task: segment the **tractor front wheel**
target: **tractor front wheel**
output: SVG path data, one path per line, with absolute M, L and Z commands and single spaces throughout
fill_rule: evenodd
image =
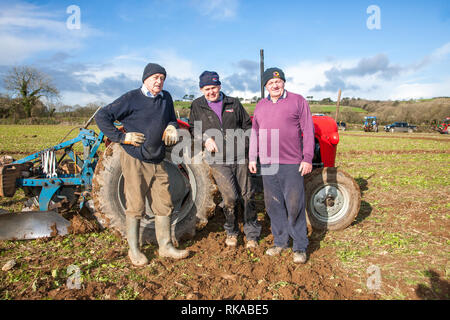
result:
M 361 199 L 360 188 L 354 179 L 347 173 L 335 167 L 327 167 L 316 169 L 305 177 L 305 188 L 306 210 L 308 223 L 315 229 L 322 230 L 342 230 L 351 224 L 354 220 L 359 212 Z

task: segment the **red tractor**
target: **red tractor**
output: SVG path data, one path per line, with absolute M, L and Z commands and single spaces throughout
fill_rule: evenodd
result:
M 17 187 L 21 188 L 39 210 L 31 215 L 0 215 L 0 237 L 21 239 L 37 237 L 49 235 L 53 232 L 51 228 L 56 222 L 58 231 L 61 232 L 59 226 L 67 227 L 68 222 L 58 221 L 62 217 L 53 212 L 65 206 L 74 207 L 79 201 L 81 207 L 89 204 L 89 196 L 93 199 L 94 215 L 102 226 L 115 229 L 125 236 L 125 210 L 124 183 L 120 162 L 121 146 L 116 143 L 111 143 L 100 133 L 87 129 L 93 118 L 92 116 L 77 137 L 8 164 L 0 165 L 0 196 L 13 196 Z M 313 160 L 313 171 L 305 177 L 305 186 L 306 208 L 308 221 L 314 229 L 339 230 L 351 225 L 359 211 L 361 200 L 359 186 L 350 175 L 335 167 L 336 150 L 339 139 L 337 124 L 333 118 L 326 116 L 313 116 L 315 135 L 315 152 Z M 173 149 L 168 149 L 165 160 L 170 182 L 170 191 L 175 207 L 172 224 L 173 242 L 177 243 L 180 239 L 193 237 L 196 231 L 204 227 L 208 222 L 220 200 L 217 187 L 211 174 L 209 165 L 203 161 L 184 161 L 196 156 L 183 151 L 181 156 L 183 161 L 174 161 Z M 154 215 L 147 200 L 145 216 L 141 219 L 141 243 L 155 243 Z M 178 120 L 181 129 L 186 129 L 180 133 L 181 138 L 190 136 L 188 123 Z M 83 157 L 74 152 L 73 145 L 82 141 L 84 149 Z M 97 152 L 98 148 L 106 140 L 107 147 L 102 156 Z M 26 220 L 22 230 L 18 225 L 17 219 Z M 33 234 L 26 228 L 33 222 Z M 258 180 L 260 176 L 255 175 L 251 178 Z M 8 231 L 13 231 L 10 237 Z
M 445 118 L 440 124 L 436 126 L 436 130 L 440 133 L 443 134 L 449 134 L 450 132 L 449 125 L 450 127 L 450 117 Z
M 335 167 L 335 159 L 339 137 L 337 125 L 333 118 L 326 116 L 313 116 L 315 135 L 315 153 L 313 161 L 313 171 L 305 179 L 305 186 L 306 208 L 308 221 L 314 229 L 340 230 L 348 226 L 353 222 L 359 211 L 361 199 L 359 186 L 349 174 Z M 175 208 L 173 226 L 174 241 L 194 236 L 196 230 L 203 228 L 208 223 L 208 219 L 214 214 L 216 206 L 220 200 L 215 182 L 210 173 L 209 165 L 205 163 L 189 164 L 185 163 L 175 164 L 171 161 L 169 152 L 166 158 L 169 170 L 171 194 L 177 204 Z M 95 170 L 92 195 L 94 199 L 97 219 L 105 226 L 115 228 L 125 235 L 125 198 L 123 192 L 123 181 L 120 165 L 120 156 L 121 148 L 115 143 L 109 145 L 101 158 Z M 141 223 L 143 242 L 155 242 L 153 214 L 147 205 L 147 213 Z M 186 122 L 178 120 L 181 129 L 188 130 L 189 126 Z M 254 175 L 254 180 L 262 177 Z

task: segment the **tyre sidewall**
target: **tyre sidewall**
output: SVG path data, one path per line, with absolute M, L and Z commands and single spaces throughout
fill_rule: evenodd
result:
M 360 190 L 358 185 L 352 177 L 343 171 L 333 167 L 321 168 L 315 170 L 305 178 L 305 186 L 306 214 L 308 223 L 315 229 L 322 230 L 342 230 L 351 224 L 354 220 L 359 212 L 361 200 Z M 311 201 L 314 192 L 327 184 L 338 186 L 339 189 L 345 189 L 344 196 L 349 197 L 349 203 L 346 211 L 339 220 L 331 222 L 325 222 L 320 220 L 314 216 Z
M 95 216 L 104 227 L 112 228 L 118 231 L 124 237 L 126 236 L 125 219 L 125 209 L 119 199 L 119 187 L 122 171 L 120 160 L 120 153 L 125 151 L 121 148 L 119 144 L 111 143 L 105 151 L 96 168 L 93 184 L 93 189 L 94 203 L 96 210 Z M 172 241 L 176 246 L 180 240 L 192 238 L 195 234 L 195 230 L 203 228 L 208 222 L 208 218 L 214 214 L 215 207 L 214 194 L 217 190 L 210 173 L 210 167 L 205 163 L 200 164 L 183 164 L 183 166 L 188 167 L 195 179 L 197 191 L 194 199 L 189 199 L 194 203 L 187 212 L 180 220 L 174 221 L 171 226 Z M 144 216 L 141 222 L 140 239 L 141 243 L 156 243 L 154 219 Z M 170 154 L 166 153 L 166 160 L 170 161 Z

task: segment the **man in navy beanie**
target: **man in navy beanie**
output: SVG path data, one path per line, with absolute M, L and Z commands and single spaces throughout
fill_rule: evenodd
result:
M 245 145 L 234 142 L 234 138 L 239 131 L 243 132 L 251 129 L 252 123 L 248 114 L 238 99 L 226 96 L 221 90 L 221 84 L 218 73 L 211 71 L 204 71 L 199 78 L 199 85 L 203 96 L 193 101 L 189 118 L 190 130 L 193 135 L 196 131 L 195 126 L 201 123 L 202 130 L 202 136 L 193 138 L 205 140 L 204 145 L 207 152 L 215 154 L 220 161 L 216 163 L 210 163 L 213 175 L 223 199 L 223 210 L 226 220 L 224 226 L 227 236 L 225 243 L 228 247 L 236 247 L 239 232 L 238 223 L 238 209 L 243 203 L 244 232 L 247 240 L 246 248 L 257 248 L 261 227 L 257 220 L 257 216 L 253 200 L 254 191 L 248 171 L 248 160 L 247 156 L 248 144 L 247 139 Z M 216 143 L 215 136 L 208 136 L 208 130 L 213 129 L 217 132 L 222 132 L 221 140 L 224 144 Z
M 166 78 L 166 70 L 161 66 L 157 64 L 153 63 L 148 63 L 143 72 L 142 81 L 144 83 L 146 79 L 154 74 L 160 74 L 164 75 L 164 78 Z
M 283 250 L 288 247 L 289 239 L 293 238 L 293 262 L 298 263 L 306 263 L 308 242 L 304 189 L 304 176 L 312 172 L 312 161 L 314 154 L 314 127 L 309 105 L 306 99 L 301 95 L 285 90 L 285 74 L 280 68 L 269 68 L 263 74 L 262 83 L 268 92 L 268 96 L 258 102 L 255 108 L 250 142 L 249 159 L 249 171 L 255 174 L 257 170 L 257 159 L 259 158 L 261 165 L 263 181 L 265 206 L 271 222 L 271 230 L 274 240 L 274 246 L 267 250 L 266 254 L 270 256 L 279 256 Z M 277 168 L 276 172 L 267 173 L 266 169 L 273 166 Z M 266 138 L 274 132 L 277 134 L 274 140 Z M 272 147 L 278 151 L 273 153 Z
M 178 259 L 187 257 L 189 253 L 187 250 L 178 250 L 172 246 L 170 217 L 173 212 L 174 208 L 169 191 L 169 182 L 167 170 L 163 160 L 165 156 L 165 146 L 171 146 L 178 142 L 177 124 L 172 97 L 168 91 L 162 90 L 166 76 L 166 70 L 158 64 L 150 63 L 144 69 L 142 80 L 142 86 L 126 93 L 110 104 L 102 108 L 95 117 L 98 126 L 111 141 L 120 144 L 122 148 L 121 157 L 121 165 L 124 178 L 124 189 L 126 200 L 126 229 L 129 248 L 128 255 L 132 263 L 137 266 L 142 266 L 148 263 L 147 257 L 140 251 L 139 242 L 140 220 L 145 213 L 145 198 L 151 197 L 151 208 L 155 216 L 155 228 L 160 256 Z M 119 131 L 114 124 L 116 120 L 121 122 L 126 132 Z

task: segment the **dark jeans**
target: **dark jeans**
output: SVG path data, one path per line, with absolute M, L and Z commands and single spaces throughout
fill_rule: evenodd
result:
M 271 227 L 275 246 L 286 248 L 288 245 L 289 237 L 293 238 L 293 251 L 306 251 L 308 244 L 305 210 L 304 180 L 298 170 L 300 164 L 280 164 L 278 172 L 273 175 L 263 175 L 264 196 L 266 209 L 271 221 Z
M 257 220 L 257 215 L 253 201 L 254 195 L 254 191 L 248 171 L 248 164 L 211 164 L 212 173 L 224 201 L 224 210 L 225 220 L 224 228 L 228 235 L 238 235 L 239 231 L 238 226 L 238 219 L 239 206 L 243 205 L 243 218 L 244 230 L 247 240 L 258 240 L 262 229 Z

